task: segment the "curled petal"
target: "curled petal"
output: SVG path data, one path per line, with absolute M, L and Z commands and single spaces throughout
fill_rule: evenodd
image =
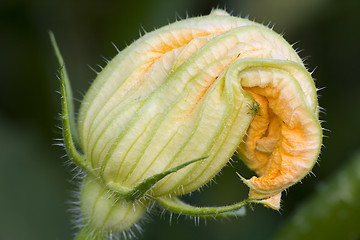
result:
M 301 180 L 312 168 L 318 157 L 322 139 L 322 130 L 317 117 L 317 102 L 315 97 L 306 96 L 302 85 L 313 81 L 304 68 L 302 75 L 293 75 L 294 69 L 298 71 L 302 67 L 285 61 L 266 62 L 254 68 L 250 68 L 238 74 L 240 80 L 244 89 L 250 93 L 259 105 L 259 112 L 254 117 L 243 143 L 239 147 L 239 151 L 248 166 L 260 175 L 244 182 L 250 187 L 250 198 L 265 198 L 275 196 L 285 189 Z M 315 92 L 314 88 L 311 92 Z

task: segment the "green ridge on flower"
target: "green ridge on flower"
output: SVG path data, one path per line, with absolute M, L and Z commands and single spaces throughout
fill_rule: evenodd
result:
M 99 74 L 82 101 L 77 126 L 74 122 L 69 81 L 53 36 L 52 40 L 61 66 L 63 118 L 65 144 L 69 155 L 87 174 L 82 184 L 81 205 L 84 224 L 76 239 L 105 239 L 113 233 L 122 232 L 134 225 L 146 211 L 147 205 L 155 201 L 168 210 L 192 216 L 211 217 L 226 217 L 244 214 L 242 206 L 254 202 L 279 210 L 281 192 L 299 181 L 309 172 L 316 161 L 321 147 L 322 134 L 318 116 L 318 106 L 314 82 L 297 54 L 283 38 L 266 27 L 248 20 L 231 16 L 221 10 L 214 10 L 210 15 L 182 20 L 148 33 L 119 53 Z M 248 180 L 241 178 L 250 189 L 249 198 L 232 205 L 220 207 L 194 207 L 182 202 L 176 197 L 198 189 L 211 180 L 227 163 L 236 149 L 249 168 L 255 171 L 257 175 Z

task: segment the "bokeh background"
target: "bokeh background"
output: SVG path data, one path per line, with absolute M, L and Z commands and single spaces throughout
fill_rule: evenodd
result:
M 251 19 L 272 26 L 297 48 L 316 80 L 317 87 L 321 89 L 319 103 L 327 112 L 320 115 L 324 121 L 323 127 L 330 130 L 325 132 L 324 145 L 319 163 L 313 169 L 315 176 L 308 177 L 288 191 L 283 197 L 282 209 L 279 213 L 257 205 L 246 216 L 231 220 L 201 222 L 197 227 L 191 219 L 173 218 L 170 225 L 168 214 L 162 215 L 155 211 L 148 223 L 143 225 L 144 232 L 138 239 L 223 239 L 273 239 L 287 227 L 292 218 L 339 170 L 348 163 L 360 145 L 360 37 L 360 0 L 218 0 L 136 0 L 132 1 L 114 0 L 95 1 L 91 0 L 0 0 L 0 226 L 0 240 L 71 239 L 74 232 L 70 221 L 69 202 L 75 187 L 70 168 L 65 165 L 64 150 L 54 145 L 55 139 L 61 137 L 59 127 L 60 98 L 59 93 L 58 66 L 49 41 L 48 30 L 52 30 L 55 34 L 67 66 L 75 98 L 80 100 L 96 75 L 92 69 L 99 70 L 97 64 L 104 65 L 103 57 L 110 58 L 117 54 L 112 41 L 120 50 L 139 37 L 139 29 L 152 30 L 180 18 L 208 14 L 213 7 L 225 8 L 234 15 L 247 16 Z M 235 171 L 245 171 L 242 162 L 235 162 L 232 167 L 225 168 L 214 184 L 186 200 L 198 204 L 224 204 L 243 199 L 248 193 L 236 176 Z M 349 217 L 346 210 L 341 219 L 355 226 L 351 233 L 340 239 L 360 239 L 360 217 L 359 204 L 353 204 L 351 212 L 359 213 Z M 311 226 L 305 231 L 323 236 L 341 225 L 331 223 L 324 223 L 322 227 Z M 329 199 L 323 195 L 324 204 Z M 340 184 L 337 190 L 344 186 Z

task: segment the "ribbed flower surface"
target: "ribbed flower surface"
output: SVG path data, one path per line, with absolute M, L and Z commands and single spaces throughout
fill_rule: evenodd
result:
M 147 34 L 119 53 L 100 73 L 84 98 L 79 115 L 79 133 L 83 150 L 86 158 L 105 183 L 115 183 L 130 188 L 147 178 L 193 159 L 208 156 L 206 159 L 171 174 L 156 184 L 152 191 L 153 196 L 187 193 L 201 187 L 219 172 L 235 151 L 239 150 L 245 163 L 259 175 L 246 182 L 251 189 L 250 196 L 261 199 L 279 195 L 281 191 L 297 182 L 310 171 L 318 156 L 321 144 L 321 128 L 317 117 L 318 107 L 314 83 L 297 54 L 283 38 L 268 28 L 248 20 L 230 16 L 218 10 L 211 15 L 179 21 Z M 254 100 L 258 103 L 260 109 L 254 109 Z

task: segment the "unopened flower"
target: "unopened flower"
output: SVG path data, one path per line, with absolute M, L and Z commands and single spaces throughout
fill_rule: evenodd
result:
M 70 156 L 88 175 L 83 182 L 81 197 L 81 207 L 84 218 L 84 225 L 78 236 L 104 238 L 110 234 L 128 229 L 146 212 L 146 206 L 155 201 L 168 210 L 194 216 L 224 217 L 242 214 L 241 207 L 252 202 L 259 202 L 275 209 L 279 208 L 281 192 L 299 181 L 309 172 L 316 161 L 321 147 L 322 133 L 318 118 L 318 106 L 314 82 L 297 54 L 283 38 L 266 27 L 245 19 L 230 16 L 224 11 L 214 10 L 210 15 L 182 20 L 147 34 L 119 53 L 99 74 L 82 101 L 76 130 L 72 115 L 71 95 L 65 69 L 62 69 L 63 117 L 65 145 Z M 236 150 L 249 168 L 255 171 L 257 175 L 248 180 L 241 178 L 250 189 L 249 199 L 228 206 L 200 208 L 190 206 L 180 201 L 176 196 L 194 191 L 208 182 L 224 167 Z M 61 66 L 62 60 L 58 52 Z

